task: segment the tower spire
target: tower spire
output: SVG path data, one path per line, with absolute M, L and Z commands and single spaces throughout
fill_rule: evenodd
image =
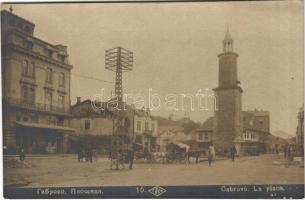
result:
M 224 53 L 229 52 L 233 52 L 233 40 L 229 31 L 229 26 L 227 26 L 227 30 L 223 41 L 223 51 Z

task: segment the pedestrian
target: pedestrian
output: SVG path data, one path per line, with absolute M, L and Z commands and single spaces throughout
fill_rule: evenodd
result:
M 278 155 L 279 154 L 278 145 L 276 143 L 275 149 L 275 153 Z
M 20 152 L 19 157 L 20 161 L 24 161 L 25 159 L 25 149 L 22 147 L 20 150 Z
M 149 160 L 149 152 L 147 147 L 145 145 L 143 152 L 144 156 L 143 154 L 145 160 Z
M 290 162 L 291 159 L 291 148 L 292 147 L 288 146 L 287 151 L 287 157 Z
M 97 151 L 98 150 L 94 149 L 92 151 L 92 157 L 93 157 L 96 162 L 97 160 Z
M 230 154 L 232 162 L 236 161 L 235 160 L 235 155 L 237 151 L 236 150 L 235 146 L 233 145 L 230 149 Z
M 288 149 L 286 145 L 283 147 L 284 154 L 284 158 L 288 157 L 287 156 L 287 151 Z
M 133 165 L 134 157 L 134 146 L 132 143 L 130 147 L 128 150 L 128 157 L 129 165 L 129 169 L 132 169 Z
M 80 147 L 78 150 L 78 162 L 81 162 L 82 156 L 82 149 Z
M 213 157 L 211 152 L 209 148 L 208 153 L 208 158 L 209 166 L 211 166 L 212 161 Z
M 87 160 L 87 156 L 86 151 L 87 150 L 83 149 L 82 148 L 81 153 L 82 157 L 81 155 L 82 159 L 81 157 L 82 162 L 86 162 Z
M 92 156 L 93 153 L 91 148 L 88 148 L 87 151 L 87 161 L 91 161 L 89 162 L 92 163 L 92 159 L 93 155 Z
M 125 166 L 124 161 L 125 163 L 124 158 L 124 154 L 122 149 L 119 149 L 118 154 L 118 165 L 116 166 L 118 166 L 117 170 L 119 167 L 120 164 L 124 170 Z
M 212 142 L 211 145 L 209 147 L 210 153 L 211 151 L 212 161 L 215 162 L 216 158 L 215 148 L 214 147 Z

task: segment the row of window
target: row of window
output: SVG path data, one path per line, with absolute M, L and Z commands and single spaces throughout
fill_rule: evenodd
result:
M 33 62 L 27 61 L 29 60 L 24 60 L 23 65 L 23 76 L 29 77 L 31 78 L 35 78 L 35 63 Z M 46 71 L 46 82 L 50 84 L 54 83 L 53 82 L 53 75 L 54 73 L 52 68 L 47 68 Z M 60 72 L 59 75 L 59 86 L 61 87 L 65 87 L 65 74 L 64 72 Z
M 21 94 L 22 102 L 25 103 L 30 104 L 34 104 L 35 102 L 35 88 L 29 85 L 22 85 L 21 88 Z M 53 92 L 50 90 L 46 90 L 45 93 L 45 104 L 48 105 L 52 106 L 53 104 Z M 65 97 L 63 94 L 59 94 L 58 97 L 58 105 L 60 108 L 64 108 L 65 102 Z
M 209 138 L 209 134 L 207 133 L 199 133 L 198 138 L 200 140 L 208 140 Z
M 137 131 L 141 131 L 142 129 L 142 125 L 141 121 L 137 121 L 136 125 L 136 129 Z M 147 121 L 145 121 L 144 128 L 144 130 L 149 130 L 149 122 Z M 154 133 L 155 129 L 155 124 L 153 123 L 151 123 L 151 131 L 153 131 Z
M 248 132 L 244 133 L 244 138 L 247 139 L 253 139 L 251 140 L 257 139 L 256 134 L 250 133 L 251 132 Z
M 46 105 L 53 105 L 53 92 L 50 90 L 46 90 L 45 95 L 46 103 L 45 101 Z M 58 104 L 60 108 L 64 108 L 65 102 L 65 96 L 63 94 L 59 94 L 58 97 Z
M 52 68 L 47 68 L 47 77 L 46 82 L 52 84 L 53 82 L 53 75 L 54 73 Z M 65 74 L 64 72 L 60 72 L 59 75 L 59 86 L 64 87 L 65 87 Z
M 23 43 L 23 47 L 28 50 L 32 51 L 33 49 L 33 42 L 26 40 L 24 40 Z M 45 56 L 46 56 L 53 59 L 55 54 L 54 55 L 54 51 L 50 49 L 44 49 L 44 52 Z M 57 54 L 57 56 L 56 60 L 57 60 L 64 63 L 66 59 L 66 56 L 62 54 Z

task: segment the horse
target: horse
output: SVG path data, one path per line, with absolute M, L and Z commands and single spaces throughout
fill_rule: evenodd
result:
M 206 152 L 203 150 L 190 150 L 192 151 L 187 151 L 185 154 L 187 164 L 188 163 L 190 163 L 190 158 L 192 157 L 196 158 L 196 163 L 198 163 L 199 159 L 200 156 Z

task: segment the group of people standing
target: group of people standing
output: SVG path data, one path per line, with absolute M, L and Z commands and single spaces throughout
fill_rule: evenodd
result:
M 111 152 L 110 150 L 109 158 L 112 162 L 111 163 L 111 170 L 113 165 L 116 165 L 116 169 L 119 169 L 120 166 L 122 166 L 122 168 L 125 168 L 125 163 L 128 163 L 129 167 L 127 168 L 131 169 L 133 168 L 133 164 L 135 151 L 134 148 L 134 144 L 130 144 L 127 150 L 128 151 L 123 151 L 123 149 L 120 149 L 118 150 L 118 154 L 113 154 L 112 150 Z
M 83 149 L 85 148 L 80 148 L 78 152 L 78 162 L 88 162 L 92 163 L 93 161 L 94 153 L 92 149 L 91 148 Z

